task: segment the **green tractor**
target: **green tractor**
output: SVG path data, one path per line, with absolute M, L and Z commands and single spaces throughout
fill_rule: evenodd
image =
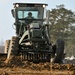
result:
M 61 63 L 63 59 L 64 53 L 64 42 L 61 38 L 57 40 L 56 44 L 54 45 L 51 44 L 50 40 L 51 40 L 49 32 L 49 18 L 50 12 L 51 11 L 47 10 L 46 15 L 46 20 L 44 17 L 44 10 L 47 5 L 48 4 L 39 4 L 35 3 L 37 4 L 31 3 L 14 3 L 14 9 L 11 10 L 12 14 L 15 19 L 15 23 L 14 23 L 16 30 L 16 36 L 13 36 L 11 40 L 7 40 L 6 42 L 5 49 L 7 52 L 7 58 L 8 60 L 11 56 L 12 55 L 16 56 L 17 55 L 21 55 L 23 60 L 25 60 L 35 62 L 48 62 L 46 61 L 50 62 L 51 61 L 57 63 Z M 53 57 L 53 61 L 52 59 Z

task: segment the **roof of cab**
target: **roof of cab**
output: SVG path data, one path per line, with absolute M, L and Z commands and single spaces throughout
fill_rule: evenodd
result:
M 44 5 L 47 6 L 48 6 L 48 4 L 42 3 L 15 3 L 12 5 L 16 5 L 17 4 L 22 7 L 23 6 L 40 6 L 40 7 Z
M 32 5 L 47 5 L 49 4 L 41 3 L 14 3 L 14 5 L 19 4 L 20 5 L 21 4 Z

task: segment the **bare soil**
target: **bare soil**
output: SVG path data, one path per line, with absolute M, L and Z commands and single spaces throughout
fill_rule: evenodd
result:
M 35 63 L 26 61 L 22 61 L 21 57 L 19 56 L 14 56 L 16 57 L 12 56 L 10 60 L 9 59 L 7 64 L 7 59 L 5 62 L 5 57 L 1 56 L 0 57 L 0 75 L 75 75 L 75 64 L 52 64 L 48 62 L 44 63 Z

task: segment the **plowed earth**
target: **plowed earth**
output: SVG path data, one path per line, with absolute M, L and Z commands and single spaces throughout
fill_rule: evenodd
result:
M 21 57 L 20 56 L 16 56 L 14 57 L 13 55 L 7 64 L 7 61 L 5 61 L 5 57 L 1 56 L 3 57 L 0 56 L 0 75 L 75 75 L 75 64 L 50 64 L 49 62 L 43 63 L 35 63 L 26 61 L 22 61 Z

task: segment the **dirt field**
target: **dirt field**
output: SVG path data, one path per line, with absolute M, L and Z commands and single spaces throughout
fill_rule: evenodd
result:
M 75 64 L 50 64 L 49 62 L 43 63 L 38 63 L 40 64 L 31 62 L 26 61 L 22 61 L 21 59 L 22 58 L 18 56 L 12 57 L 8 63 L 5 62 L 5 58 L 3 56 L 1 57 L 0 58 L 0 75 L 75 75 Z

